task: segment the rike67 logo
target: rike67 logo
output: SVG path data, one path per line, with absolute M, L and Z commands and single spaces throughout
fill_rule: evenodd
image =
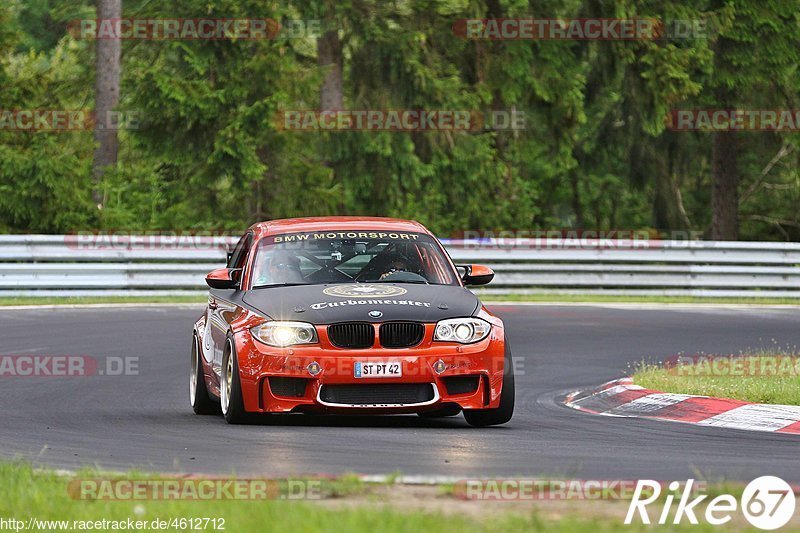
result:
M 684 519 L 694 525 L 699 524 L 698 515 L 711 525 L 723 525 L 731 521 L 735 513 L 740 510 L 748 522 L 754 527 L 764 530 L 774 530 L 786 525 L 793 516 L 796 503 L 793 488 L 781 478 L 770 476 L 763 476 L 752 481 L 745 487 L 740 500 L 729 494 L 721 494 L 706 502 L 708 495 L 701 494 L 693 498 L 697 492 L 694 479 L 689 479 L 683 486 L 677 481 L 670 483 L 666 495 L 662 496 L 662 484 L 652 480 L 638 480 L 624 523 L 632 524 L 637 513 L 642 524 L 651 524 L 649 507 L 662 510 L 655 519 L 658 524 L 681 524 Z M 673 512 L 673 505 L 677 499 L 677 504 Z

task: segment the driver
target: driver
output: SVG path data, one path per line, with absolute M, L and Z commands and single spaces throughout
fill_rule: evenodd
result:
M 256 284 L 260 285 L 294 283 L 299 283 L 303 281 L 302 274 L 300 270 L 300 259 L 288 251 L 276 250 L 270 256 L 266 263 L 265 267 L 257 278 Z
M 380 275 L 379 280 L 382 280 L 387 277 L 396 272 L 408 272 L 409 268 L 406 262 L 401 259 L 395 259 L 390 261 L 386 268 L 386 270 Z

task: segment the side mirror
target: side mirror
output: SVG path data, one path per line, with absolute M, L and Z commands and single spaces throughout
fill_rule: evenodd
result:
M 462 279 L 465 285 L 469 285 L 473 286 L 478 285 L 485 285 L 492 281 L 494 274 L 493 270 L 483 265 L 474 264 L 470 265 L 458 265 L 458 267 L 464 269 L 464 274 L 462 275 Z
M 206 282 L 209 287 L 217 289 L 234 289 L 238 288 L 239 284 L 238 276 L 240 275 L 242 269 L 235 269 L 221 268 L 210 272 L 206 277 Z

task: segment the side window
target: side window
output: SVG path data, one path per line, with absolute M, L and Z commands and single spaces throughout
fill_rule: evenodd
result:
M 243 268 L 247 255 L 252 243 L 253 237 L 252 233 L 246 233 L 239 241 L 231 253 L 227 266 L 227 268 Z

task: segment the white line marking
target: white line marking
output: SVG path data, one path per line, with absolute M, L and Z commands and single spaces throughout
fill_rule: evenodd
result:
M 557 307 L 592 307 L 630 309 L 655 309 L 694 310 L 706 308 L 711 309 L 741 309 L 746 310 L 769 309 L 800 309 L 800 304 L 761 304 L 755 303 L 751 304 L 735 303 L 694 303 L 688 302 L 682 303 L 614 302 L 561 302 L 557 301 L 547 302 L 488 301 L 482 301 L 485 306 L 534 306 Z
M 800 421 L 800 406 L 753 404 L 747 404 L 698 422 L 697 425 L 764 431 L 776 431 Z
M 387 483 L 393 480 L 394 484 L 411 485 L 436 485 L 450 483 L 456 483 L 464 480 L 467 476 L 428 475 L 406 475 L 396 476 L 377 474 L 363 475 L 358 476 L 364 483 Z
M 611 414 L 621 416 L 633 416 L 644 415 L 658 410 L 662 408 L 677 404 L 695 396 L 682 394 L 660 393 L 656 393 L 641 397 L 607 411 L 606 414 Z
M 151 308 L 155 306 L 159 307 L 182 308 L 188 308 L 195 309 L 204 307 L 206 303 L 202 301 L 195 303 L 188 302 L 184 303 L 123 303 L 115 304 L 111 303 L 95 304 L 61 304 L 39 305 L 28 305 L 0 306 L 0 312 L 4 311 L 23 310 L 46 310 L 69 309 L 98 309 L 121 308 Z
M 583 402 L 609 396 L 613 396 L 628 390 L 642 390 L 643 386 L 622 384 L 621 385 L 617 385 L 604 390 L 599 391 L 586 397 L 570 402 L 570 405 L 576 407 L 580 406 Z

